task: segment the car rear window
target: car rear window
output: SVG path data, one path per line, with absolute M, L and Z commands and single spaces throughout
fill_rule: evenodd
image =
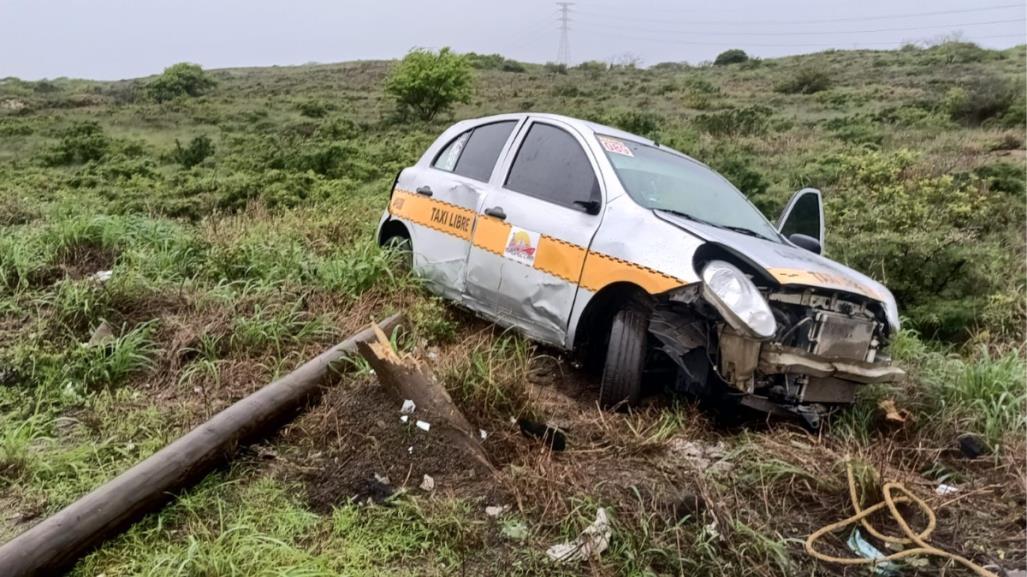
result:
M 510 171 L 505 185 L 508 189 L 572 208 L 581 208 L 574 202 L 600 200 L 598 182 L 592 166 L 578 141 L 564 130 L 547 124 L 534 123 L 524 138 Z
M 448 144 L 437 157 L 433 167 L 484 182 L 488 181 L 500 154 L 517 121 L 504 121 L 483 125 L 463 133 Z

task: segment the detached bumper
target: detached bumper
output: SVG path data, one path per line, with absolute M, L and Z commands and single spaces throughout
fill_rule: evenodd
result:
M 758 362 L 758 370 L 765 374 L 803 375 L 821 378 L 829 377 L 866 384 L 886 383 L 900 381 L 905 375 L 905 371 L 888 363 L 874 363 L 844 359 L 832 359 L 819 356 L 797 349 L 769 344 L 765 344 L 761 349 Z

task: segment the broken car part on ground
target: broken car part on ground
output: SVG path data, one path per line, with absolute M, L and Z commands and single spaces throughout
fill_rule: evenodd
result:
M 668 370 L 677 390 L 704 396 L 732 397 L 750 408 L 799 415 L 813 425 L 834 407 L 851 404 L 860 385 L 896 381 L 905 373 L 890 363 L 886 345 L 900 326 L 896 301 L 885 286 L 824 256 L 824 221 L 821 194 L 812 188 L 797 192 L 775 227 L 724 178 L 697 161 L 642 137 L 590 122 L 549 114 L 509 114 L 459 122 L 439 136 L 415 165 L 399 172 L 378 232 L 379 242 L 409 250 L 413 267 L 437 292 L 504 326 L 512 326 L 541 342 L 580 353 L 591 362 L 605 358 L 600 399 L 606 407 L 638 401 L 644 372 Z

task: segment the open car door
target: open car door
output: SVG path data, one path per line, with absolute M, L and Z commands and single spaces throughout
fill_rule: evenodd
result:
M 804 188 L 794 194 L 782 213 L 777 224 L 779 232 L 797 246 L 818 254 L 822 254 L 825 246 L 825 236 L 823 202 L 821 192 L 813 188 Z

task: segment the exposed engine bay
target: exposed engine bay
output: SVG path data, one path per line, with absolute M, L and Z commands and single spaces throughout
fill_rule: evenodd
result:
M 676 389 L 702 398 L 719 391 L 736 398 L 745 406 L 772 413 L 798 415 L 813 427 L 834 408 L 852 403 L 860 385 L 898 381 L 906 373 L 892 365 L 886 351 L 889 337 L 889 327 L 880 303 L 844 293 L 831 294 L 812 288 L 788 288 L 760 289 L 776 322 L 774 335 L 763 339 L 739 331 L 703 297 L 702 286 L 690 285 L 663 295 L 650 316 L 650 333 L 656 349 L 665 354 L 677 368 Z

